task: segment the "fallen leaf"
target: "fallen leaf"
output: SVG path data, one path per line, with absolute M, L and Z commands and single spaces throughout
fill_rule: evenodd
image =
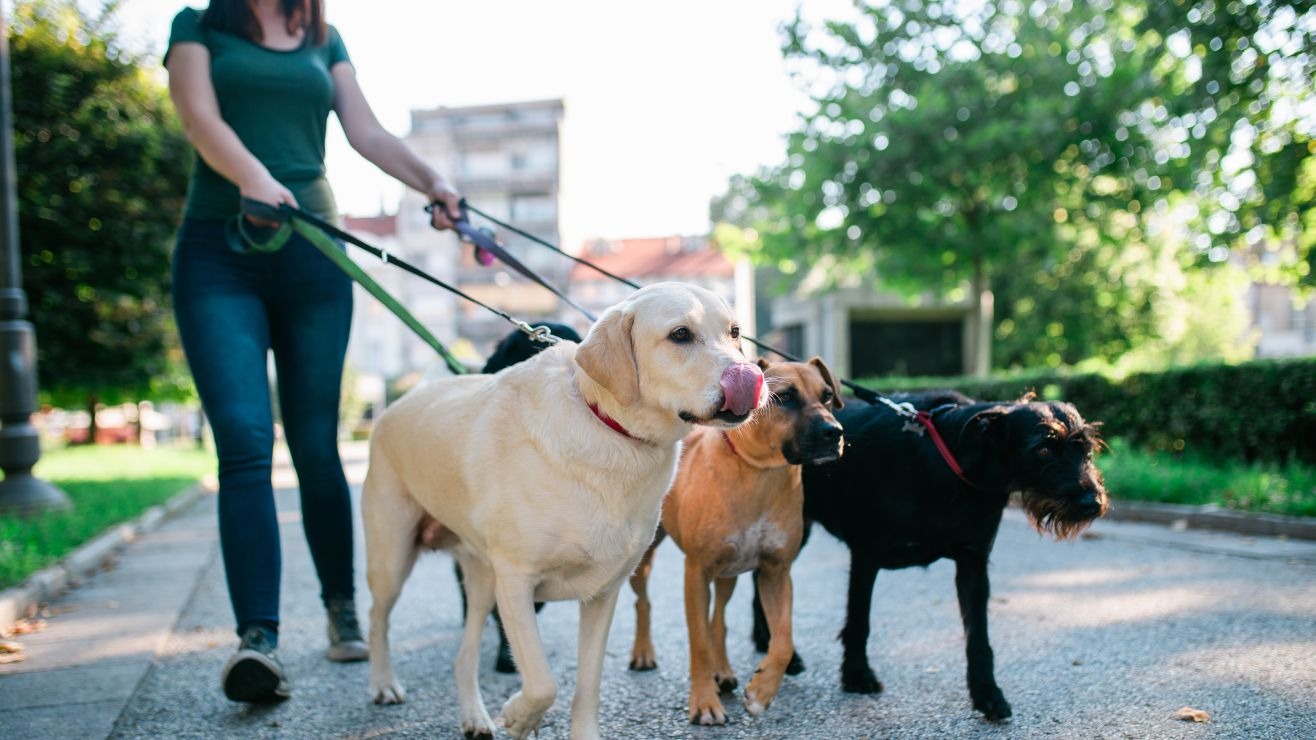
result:
M 23 619 L 17 621 L 12 627 L 10 631 L 13 635 L 20 635 L 43 631 L 46 627 L 46 621 L 43 619 Z
M 10 641 L 0 641 L 0 664 L 10 663 L 22 661 L 27 657 L 21 644 Z
M 1201 723 L 1206 723 L 1210 721 L 1210 716 L 1208 712 L 1190 707 L 1184 706 L 1175 713 L 1174 718 L 1181 721 Z

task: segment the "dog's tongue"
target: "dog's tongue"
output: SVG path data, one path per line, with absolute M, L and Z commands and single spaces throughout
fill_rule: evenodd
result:
M 728 367 L 721 376 L 720 384 L 724 393 L 725 401 L 720 411 L 730 411 L 736 415 L 744 415 L 757 407 L 763 382 L 762 372 L 757 365 L 749 363 L 737 363 Z

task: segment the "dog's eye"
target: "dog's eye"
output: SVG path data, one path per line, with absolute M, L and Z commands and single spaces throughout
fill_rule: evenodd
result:
M 734 339 L 740 339 L 740 327 L 736 326 L 731 326 L 731 337 Z
M 821 402 L 824 404 L 828 404 L 833 400 L 834 396 L 833 392 L 829 389 L 824 389 L 821 395 Z
M 1048 447 L 1041 447 L 1036 453 L 1041 457 L 1047 457 L 1051 456 L 1053 451 Z
M 689 329 L 685 327 L 678 327 L 669 334 L 669 338 L 673 341 L 679 343 L 687 343 L 693 340 L 693 336 Z
M 775 392 L 774 396 L 776 401 L 779 405 L 788 406 L 794 404 L 796 400 L 796 395 L 794 387 L 789 387 L 779 392 Z

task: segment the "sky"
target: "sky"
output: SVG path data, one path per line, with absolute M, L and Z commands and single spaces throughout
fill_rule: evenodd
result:
M 706 233 L 709 199 L 723 191 L 730 176 L 782 161 L 784 134 L 793 129 L 809 102 L 781 59 L 779 24 L 793 15 L 800 0 L 672 0 L 644 3 L 615 0 L 508 1 L 504 0 L 326 0 L 326 15 L 344 38 L 367 98 L 384 126 L 396 135 L 406 134 L 412 109 L 563 97 L 564 101 L 561 222 L 564 242 L 577 245 L 585 239 Z M 352 151 L 332 118 L 326 165 L 343 214 L 364 215 L 393 210 L 402 188 Z M 128 45 L 162 52 L 173 15 L 183 6 L 176 0 L 123 0 L 120 16 Z M 806 0 L 806 17 L 836 17 L 850 5 L 846 0 Z

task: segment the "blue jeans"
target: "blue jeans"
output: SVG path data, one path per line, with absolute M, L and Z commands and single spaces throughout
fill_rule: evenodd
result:
M 173 264 L 173 298 L 179 333 L 201 400 L 214 432 L 219 462 L 219 529 L 227 582 L 239 634 L 255 624 L 278 629 L 281 566 L 279 530 L 271 479 L 274 428 L 266 357 L 272 349 L 277 375 L 278 400 L 288 445 L 299 482 L 303 526 L 325 601 L 353 598 L 353 527 L 350 494 L 337 449 L 340 391 L 352 309 L 352 281 L 304 239 L 295 235 L 280 252 L 237 254 L 225 245 L 223 222 L 186 219 L 180 228 Z

